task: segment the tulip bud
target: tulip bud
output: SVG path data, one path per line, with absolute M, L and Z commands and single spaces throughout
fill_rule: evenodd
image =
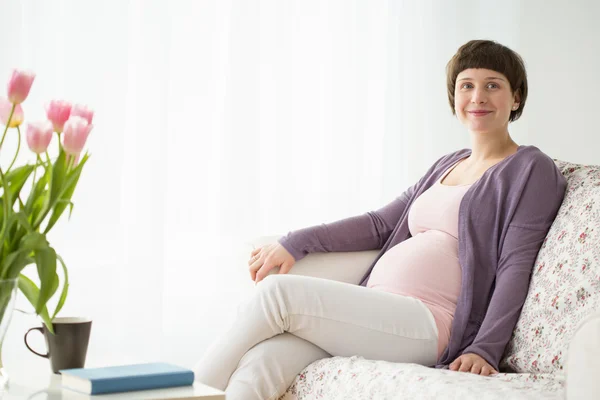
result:
M 77 116 L 73 116 L 65 123 L 63 137 L 63 147 L 66 154 L 71 155 L 76 155 L 81 152 L 86 142 L 93 125 L 87 123 L 87 122 L 84 118 Z
M 53 126 L 55 132 L 60 133 L 63 131 L 65 122 L 69 119 L 72 109 L 71 103 L 65 101 L 59 100 L 52 100 L 46 106 L 46 112 L 48 120 L 52 122 Z
M 8 121 L 13 105 L 11 102 L 4 98 L 0 98 L 0 122 L 5 125 L 7 125 L 12 128 L 20 126 L 24 119 L 24 115 L 23 110 L 20 104 L 16 105 L 12 116 L 9 123 Z
M 87 120 L 88 124 L 92 124 L 92 122 L 94 114 L 93 110 L 92 110 L 85 106 L 80 104 L 75 104 L 71 110 L 71 116 L 79 116 Z
M 8 99 L 11 103 L 18 104 L 22 103 L 27 97 L 31 88 L 35 75 L 33 72 L 18 70 L 13 70 L 12 75 L 7 87 L 7 91 Z
M 51 121 L 41 121 L 43 122 L 32 123 L 28 124 L 26 130 L 26 140 L 29 148 L 35 153 L 39 154 L 44 153 L 47 149 L 52 138 L 53 131 L 53 127 Z

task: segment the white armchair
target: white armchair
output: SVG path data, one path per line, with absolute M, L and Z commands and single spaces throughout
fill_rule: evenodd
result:
M 566 399 L 600 399 L 600 312 L 597 312 L 581 322 L 574 336 L 569 344 L 568 359 L 566 370 Z
M 373 362 L 355 357 L 333 357 L 325 362 L 318 361 L 299 372 L 298 376 L 281 400 L 311 399 L 316 390 L 326 398 L 351 398 L 357 387 L 363 392 L 372 390 L 383 398 L 393 393 L 397 399 L 421 398 L 468 399 L 474 398 L 499 399 L 600 399 L 600 320 L 600 310 L 580 322 L 570 343 L 565 374 L 555 373 L 502 373 L 493 378 L 485 378 L 469 374 L 460 374 L 445 370 L 438 370 L 412 364 L 397 364 L 380 361 L 374 368 Z M 310 254 L 294 264 L 289 274 L 310 276 L 350 283 L 359 284 L 379 250 L 353 252 L 321 253 Z M 248 242 L 248 254 L 253 247 L 276 242 L 280 235 L 256 237 Z M 352 372 L 352 377 L 363 374 L 361 378 L 344 379 L 338 372 L 335 380 L 327 380 L 322 377 L 345 369 Z M 273 268 L 268 274 L 278 273 L 280 268 Z M 398 397 L 400 387 L 402 396 Z M 374 390 L 365 386 L 372 385 Z
M 285 394 L 283 400 L 320 398 L 335 399 L 355 399 L 357 393 L 369 393 L 370 398 L 412 399 L 416 398 L 441 399 L 566 399 L 571 400 L 600 399 L 600 211 L 600 166 L 576 164 L 554 160 L 568 182 L 565 198 L 535 262 L 528 294 L 519 319 L 500 365 L 501 371 L 511 370 L 519 373 L 501 373 L 491 377 L 486 377 L 430 368 L 418 365 L 366 360 L 356 357 L 334 357 L 314 362 L 301 372 Z M 377 255 L 376 251 L 310 254 L 292 266 L 290 274 L 305 275 L 358 284 Z M 265 236 L 249 241 L 255 246 L 276 242 L 280 236 Z M 278 267 L 269 272 L 278 273 Z

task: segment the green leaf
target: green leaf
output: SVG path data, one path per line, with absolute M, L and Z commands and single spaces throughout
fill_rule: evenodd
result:
M 33 281 L 24 275 L 20 273 L 18 285 L 20 290 L 34 307 L 37 305 L 39 296 L 39 290 Z M 37 314 L 41 317 L 49 331 L 54 334 L 53 326 L 46 306 L 44 305 L 39 313 L 36 311 Z
M 61 151 L 58 158 L 53 165 L 52 172 L 52 178 L 50 182 L 50 194 L 51 192 L 50 201 L 51 203 L 58 199 L 64 183 L 66 176 L 67 171 L 66 158 L 64 151 Z
M 37 229 L 49 211 L 54 205 L 59 198 L 62 191 L 63 191 L 63 187 L 66 177 L 67 172 L 66 157 L 65 152 L 61 150 L 58 157 L 52 167 L 52 172 L 50 176 L 49 187 L 49 195 L 46 199 L 41 214 L 37 216 L 33 226 Z
M 8 253 L 15 248 L 20 241 L 27 233 L 31 233 L 33 230 L 26 215 L 25 215 L 24 211 L 20 211 L 12 215 L 18 223 L 13 225 L 10 231 L 9 242 L 5 243 L 5 247 Z M 9 226 L 11 223 L 9 220 Z M 4 238 L 0 238 L 3 241 Z
M 17 223 L 13 223 L 10 229 L 9 240 L 9 250 L 12 250 L 25 234 L 33 231 L 28 219 L 23 210 L 11 214 L 15 216 Z
M 20 249 L 11 253 L 4 259 L 3 266 L 3 271 L 6 271 L 5 279 L 13 279 L 17 277 L 21 272 L 24 267 L 32 263 L 28 261 L 28 257 L 31 251 Z
M 45 176 L 46 182 L 44 182 L 44 185 L 36 195 L 32 202 L 32 207 L 31 216 L 32 225 L 36 230 L 47 213 L 50 207 L 50 197 L 52 193 L 52 189 L 53 181 L 55 181 L 53 177 L 54 175 L 53 169 L 51 164 L 47 167 L 45 163 L 44 166 L 46 169 Z M 45 187 L 48 186 L 48 189 Z
M 23 211 L 20 211 L 14 214 L 16 217 L 20 225 L 29 233 L 33 232 L 33 228 L 30 224 L 26 215 Z
M 8 227 L 8 232 L 9 232 L 7 237 L 9 240 L 8 239 L 9 248 L 11 248 L 10 245 L 17 232 L 20 227 L 20 225 L 19 223 L 14 223 L 14 222 L 9 225 L 11 225 L 9 229 Z M 16 221 L 19 222 L 18 221 L 15 217 L 15 221 Z M 13 213 L 11 216 L 16 214 Z
M 8 277 L 15 278 L 18 274 L 14 274 L 15 270 L 10 270 L 11 264 L 15 259 L 6 256 L 12 249 L 10 242 L 16 233 L 20 223 L 14 223 L 24 218 L 24 214 L 21 212 L 17 213 L 12 213 L 6 223 L 6 229 L 0 235 L 0 244 L 1 248 L 0 253 L 0 259 L 2 262 L 0 266 L 0 278 L 4 278 L 8 279 Z M 26 223 L 26 216 L 25 221 Z
M 17 250 L 7 255 L 4 259 L 2 265 L 2 271 L 8 271 L 4 273 L 6 277 L 15 278 L 25 266 L 31 263 L 28 258 L 29 256 L 33 255 L 38 268 L 39 275 L 42 285 L 45 290 L 44 295 L 51 290 L 53 284 L 51 280 L 45 282 L 50 285 L 45 289 L 44 284 L 40 270 L 41 267 L 36 256 L 36 253 L 50 248 L 49 244 L 44 234 L 32 231 L 23 236 L 21 240 L 19 241 Z M 54 262 L 54 274 L 56 270 L 56 259 Z M 17 219 L 19 217 L 14 214 Z M 47 276 L 51 276 L 49 272 Z
M 43 233 L 48 233 L 51 228 L 53 227 L 60 217 L 69 203 L 74 192 L 84 165 L 89 157 L 86 153 L 78 165 L 69 174 L 68 180 L 63 192 L 60 194 L 60 198 L 56 201 L 53 207 L 53 211 L 46 227 Z M 71 207 L 72 209 L 72 202 Z
M 34 231 L 23 236 L 19 243 L 17 250 L 7 255 L 4 259 L 2 266 L 2 271 L 7 271 L 5 276 L 13 278 L 17 276 L 25 266 L 31 264 L 27 261 L 29 256 L 33 254 L 35 258 L 35 252 L 49 248 L 49 244 L 44 235 Z M 42 276 L 40 273 L 40 279 L 43 284 Z M 41 267 L 38 263 L 38 269 Z M 47 283 L 52 283 L 51 281 L 47 281 Z M 38 261 L 36 258 L 36 265 Z M 48 287 L 46 290 L 50 290 Z
M 69 206 L 69 213 L 68 220 L 70 220 L 74 206 L 73 202 L 70 201 L 68 202 Z
M 3 224 L 4 216 L 4 200 L 1 196 L 0 198 L 0 225 Z
M 22 238 L 19 248 L 21 249 L 33 251 L 38 250 L 44 249 L 49 247 L 49 244 L 44 234 L 38 232 L 32 231 L 34 232 L 29 233 Z
M 12 226 L 18 219 L 17 213 L 14 213 L 9 216 L 7 221 L 6 224 L 7 228 L 0 236 L 0 243 L 4 243 L 6 239 L 10 237 L 9 234 L 10 229 Z
M 33 205 L 32 207 L 30 220 L 32 225 L 33 225 L 34 221 L 36 221 L 44 209 L 46 204 L 49 203 L 49 191 L 46 191 L 41 193 L 39 197 L 35 200 Z
M 2 236 L 4 236 L 9 229 L 7 226 L 8 219 L 10 218 L 10 209 L 9 204 L 12 204 L 11 195 L 6 178 L 2 173 L 0 168 L 0 177 L 2 180 L 3 195 L 2 196 L 3 201 L 2 204 L 3 208 L 2 229 Z M 0 244 L 4 246 L 4 243 L 0 243 Z
M 67 268 L 61 256 L 57 254 L 57 258 L 60 262 L 62 266 L 64 275 L 64 283 L 60 298 L 55 311 L 52 318 L 53 320 L 62 308 L 66 300 L 68 292 L 69 285 L 68 274 Z
M 44 191 L 50 179 L 52 168 L 46 168 L 43 176 L 38 179 L 31 191 L 25 206 L 26 212 L 29 216 L 32 212 L 34 204 L 36 201 Z
M 13 206 L 19 195 L 22 188 L 27 180 L 34 169 L 34 166 L 28 164 L 23 166 L 16 168 L 10 171 L 6 176 L 7 181 L 9 186 L 9 190 L 11 193 L 11 206 Z
M 36 307 L 36 313 L 40 313 L 47 302 L 57 290 L 58 286 L 58 277 L 56 273 L 56 253 L 52 247 L 46 247 L 48 248 L 35 250 L 35 257 L 39 277 L 40 279 L 40 288 L 38 300 Z

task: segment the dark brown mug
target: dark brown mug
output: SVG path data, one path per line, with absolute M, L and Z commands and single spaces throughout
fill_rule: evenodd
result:
M 80 368 L 84 367 L 90 335 L 92 322 L 90 318 L 74 317 L 63 317 L 52 320 L 54 333 L 53 335 L 44 324 L 42 327 L 35 327 L 28 330 L 24 337 L 25 344 L 30 351 L 39 356 L 49 359 L 53 373 L 59 373 L 60 369 Z M 32 349 L 27 342 L 27 335 L 34 330 L 40 331 L 44 336 L 48 352 L 44 354 L 39 353 Z

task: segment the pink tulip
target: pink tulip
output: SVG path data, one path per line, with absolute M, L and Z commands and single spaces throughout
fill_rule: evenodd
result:
M 51 121 L 41 121 L 43 122 L 31 123 L 27 125 L 26 134 L 26 140 L 29 147 L 33 152 L 39 154 L 44 153 L 47 149 L 52 138 L 53 132 L 53 127 Z
M 18 70 L 13 70 L 12 75 L 7 87 L 8 99 L 11 103 L 18 104 L 22 103 L 27 97 L 31 88 L 35 75 L 33 72 Z
M 13 105 L 10 101 L 5 98 L 0 98 L 0 122 L 12 128 L 20 126 L 24 119 L 24 115 L 23 110 L 20 104 L 17 104 L 14 111 L 9 124 L 8 123 L 8 119 Z
M 61 100 L 52 100 L 46 106 L 46 112 L 48 120 L 52 122 L 55 132 L 60 133 L 63 131 L 65 122 L 69 119 L 72 109 L 71 103 Z
M 65 151 L 68 155 L 76 155 L 81 152 L 86 142 L 93 125 L 87 123 L 87 122 L 84 118 L 77 116 L 73 116 L 65 123 L 64 128 L 63 146 Z
M 87 120 L 88 124 L 92 124 L 92 120 L 94 115 L 94 111 L 85 106 L 80 104 L 75 104 L 77 105 L 74 105 L 71 111 L 71 116 L 79 116 Z

